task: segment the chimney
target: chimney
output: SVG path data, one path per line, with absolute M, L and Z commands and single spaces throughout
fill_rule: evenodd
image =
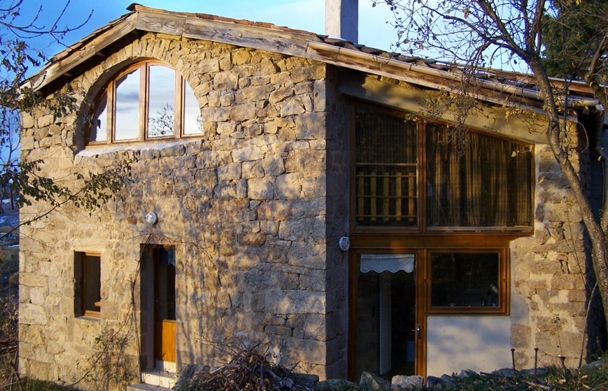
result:
M 357 44 L 358 38 L 358 0 L 325 0 L 325 34 L 334 38 L 340 38 Z

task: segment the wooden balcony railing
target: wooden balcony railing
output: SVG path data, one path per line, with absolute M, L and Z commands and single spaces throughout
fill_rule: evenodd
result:
M 417 164 L 401 163 L 396 164 L 374 163 L 357 163 L 356 184 L 357 221 L 360 225 L 383 226 L 412 226 L 417 224 L 418 211 L 417 170 Z

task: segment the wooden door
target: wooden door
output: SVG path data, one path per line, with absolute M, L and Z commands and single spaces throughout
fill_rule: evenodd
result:
M 176 327 L 176 321 L 165 319 L 156 322 L 156 330 L 157 334 L 156 339 L 156 351 L 155 356 L 157 360 L 165 362 L 176 362 L 176 347 L 175 343 Z

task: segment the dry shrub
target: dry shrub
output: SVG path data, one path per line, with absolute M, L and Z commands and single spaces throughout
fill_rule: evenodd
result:
M 174 390 L 179 391 L 211 391 L 215 390 L 230 391 L 256 391 L 287 390 L 298 391 L 308 389 L 295 384 L 289 376 L 291 371 L 271 363 L 268 359 L 268 352 L 260 352 L 259 344 L 236 352 L 228 364 L 211 371 L 204 367 L 197 367 L 188 372 L 183 373 Z
M 0 389 L 10 389 L 19 383 L 19 379 L 16 370 L 16 366 L 18 342 L 18 301 L 15 296 L 9 295 L 8 297 L 0 298 Z

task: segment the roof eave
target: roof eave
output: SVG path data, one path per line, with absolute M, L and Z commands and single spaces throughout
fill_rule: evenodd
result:
M 238 20 L 223 18 L 214 18 L 210 15 L 166 12 L 141 6 L 130 7 L 131 12 L 122 16 L 105 26 L 95 31 L 75 44 L 54 56 L 44 67 L 41 71 L 30 77 L 24 85 L 35 90 L 40 90 L 97 54 L 118 40 L 136 31 L 158 33 L 217 42 L 270 51 L 287 55 L 304 57 L 309 40 L 320 40 L 316 34 L 262 23 L 257 23 L 248 24 Z
M 109 28 L 104 28 L 97 30 L 82 40 L 56 55 L 37 73 L 28 79 L 24 85 L 36 91 L 40 90 L 92 57 L 95 56 L 113 43 L 136 30 L 137 14 L 133 13 L 124 15 L 116 21 L 120 21 Z
M 366 72 L 371 72 L 413 84 L 441 91 L 461 93 L 460 86 L 463 78 L 462 74 L 408 62 L 399 61 L 389 57 L 366 53 L 360 51 L 319 42 L 310 42 L 308 47 L 307 58 L 313 59 L 339 66 Z M 511 101 L 507 105 L 535 109 L 529 103 L 538 102 L 536 109 L 542 107 L 543 99 L 539 90 L 517 86 L 492 80 L 475 79 L 475 83 L 480 87 L 474 98 L 503 106 L 507 102 L 505 96 L 516 96 L 521 98 L 522 102 L 518 104 Z M 595 107 L 599 105 L 598 99 L 580 97 L 570 97 L 571 103 L 578 107 Z M 534 111 L 543 113 L 544 109 Z
M 205 40 L 311 59 L 342 67 L 392 78 L 435 90 L 459 92 L 457 88 L 461 83 L 463 75 L 456 72 L 402 60 L 385 53 L 380 55 L 363 51 L 360 47 L 345 45 L 341 46 L 325 42 L 325 40 L 313 33 L 262 23 L 218 17 L 213 15 L 171 12 L 138 5 L 132 5 L 128 8 L 131 12 L 120 17 L 95 31 L 56 55 L 37 73 L 27 80 L 24 86 L 36 90 L 40 90 L 98 54 L 110 45 L 136 31 L 158 33 L 200 40 Z M 509 101 L 510 106 L 525 106 L 542 111 L 542 97 L 537 90 L 513 85 L 495 80 L 476 79 L 476 83 L 481 87 L 475 97 L 481 100 L 498 104 L 505 104 L 505 96 L 517 97 L 518 102 Z M 597 100 L 584 97 L 577 97 L 573 100 L 583 107 L 591 107 L 600 105 Z

